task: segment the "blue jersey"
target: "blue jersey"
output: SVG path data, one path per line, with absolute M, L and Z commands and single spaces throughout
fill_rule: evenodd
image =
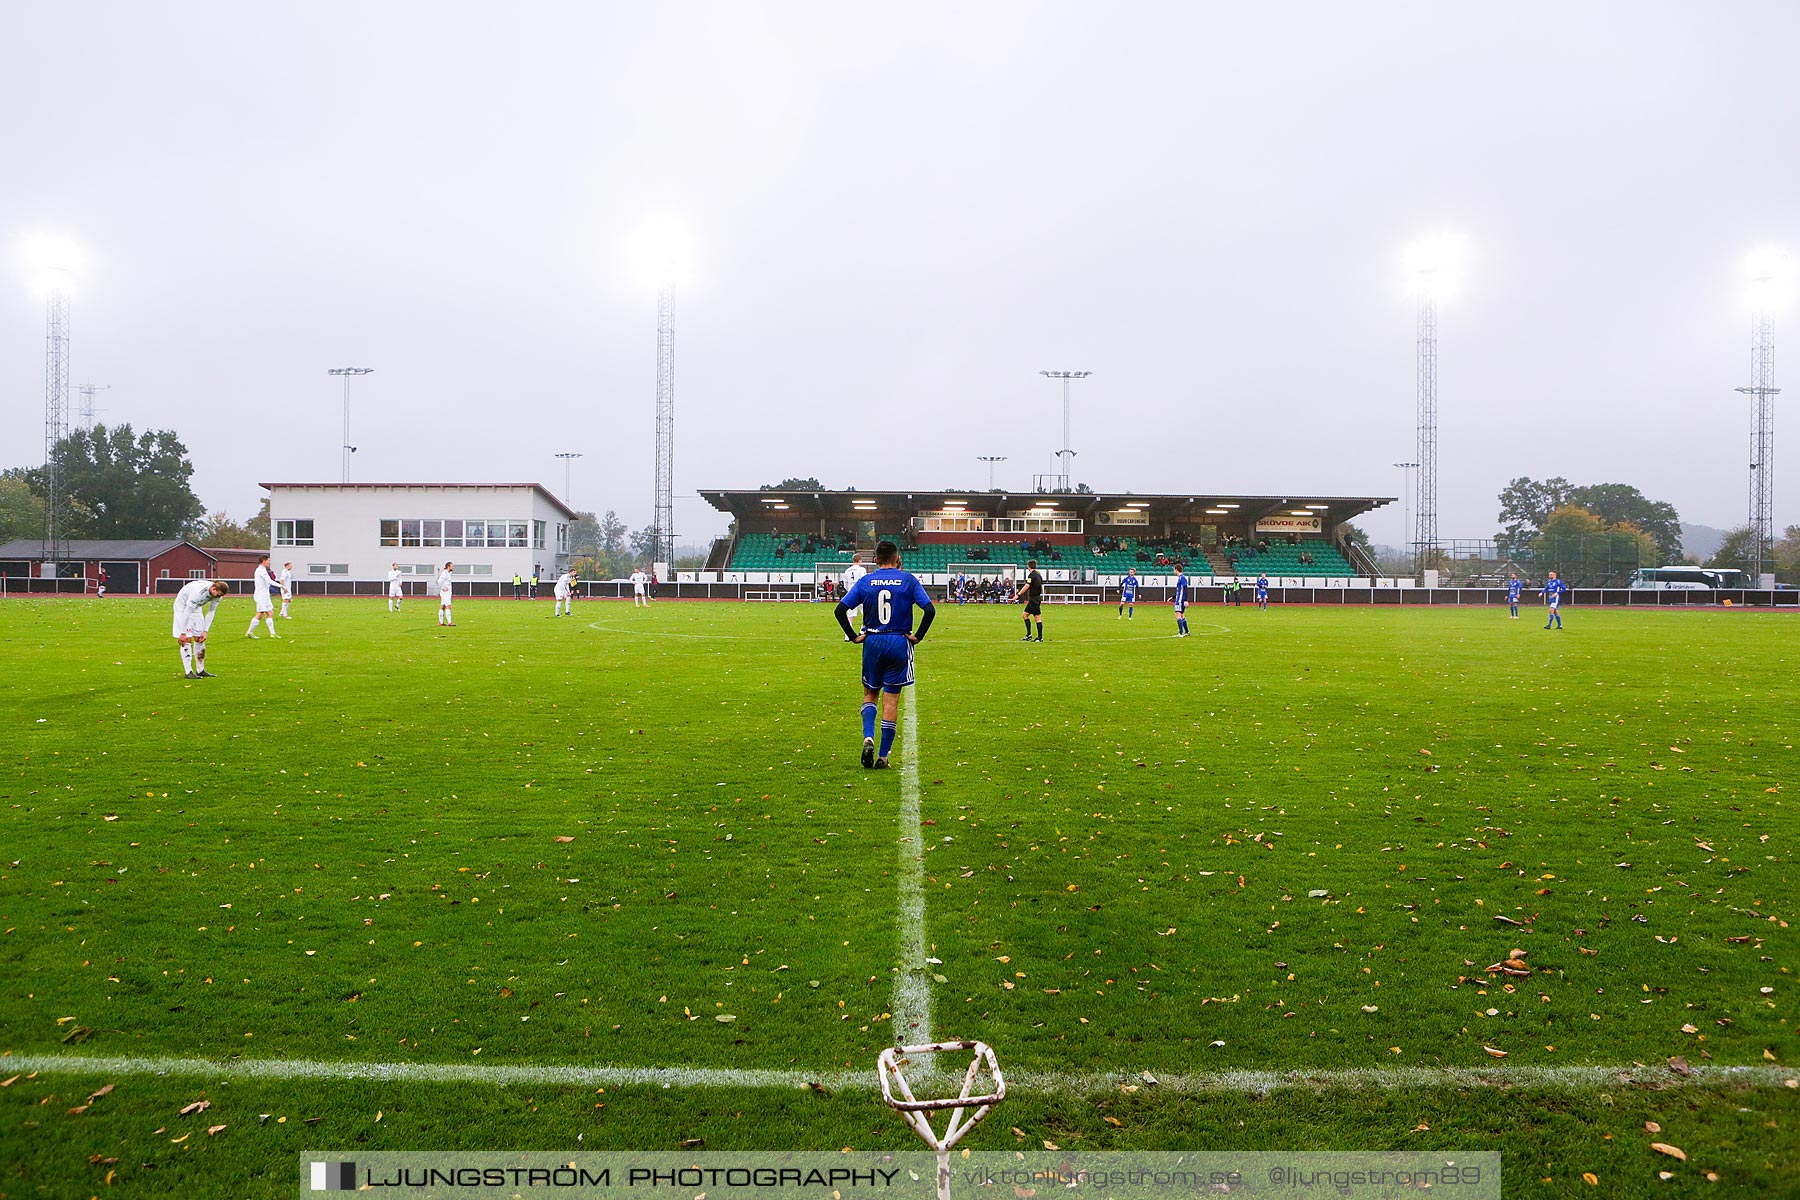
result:
M 1187 601 L 1188 585 L 1188 577 L 1183 573 L 1178 575 L 1175 584 L 1174 607 L 1178 610 L 1184 609 Z
M 910 634 L 914 630 L 914 606 L 933 611 L 934 605 L 916 576 L 898 567 L 879 567 L 858 579 L 846 594 L 842 602 L 846 608 L 862 608 L 862 629 L 865 634 Z
M 1547 582 L 1543 587 L 1542 592 L 1550 606 L 1555 607 L 1559 606 L 1562 595 L 1569 590 L 1566 584 L 1560 579 L 1554 579 Z
M 1266 576 L 1259 576 L 1256 582 L 1256 589 L 1259 594 L 1265 594 L 1269 585 L 1268 580 Z
M 1520 598 L 1522 587 L 1521 582 L 1515 579 L 1509 582 L 1507 591 L 1509 603 L 1517 603 Z
M 1129 601 L 1134 599 L 1138 584 L 1137 578 L 1133 575 L 1126 575 L 1120 583 L 1122 599 Z

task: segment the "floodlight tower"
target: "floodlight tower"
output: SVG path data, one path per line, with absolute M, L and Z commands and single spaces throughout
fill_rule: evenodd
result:
M 110 390 L 110 385 L 97 385 L 89 383 L 82 385 L 78 388 L 82 398 L 80 404 L 78 420 L 81 428 L 90 430 L 97 425 L 97 408 L 95 400 L 96 393 L 101 390 Z
M 565 488 L 562 498 L 564 502 L 572 507 L 571 492 L 571 465 L 573 460 L 584 456 L 579 452 L 560 452 L 554 455 L 565 463 Z
M 978 460 L 988 464 L 989 474 L 989 492 L 993 491 L 995 487 L 995 472 L 996 464 L 1007 460 L 1007 456 L 982 455 L 977 457 Z
M 687 282 L 693 259 L 692 240 L 684 225 L 666 216 L 648 221 L 634 237 L 632 253 L 639 276 L 657 291 L 657 372 L 655 414 L 655 489 L 652 531 L 652 562 L 674 563 L 673 501 L 673 395 L 674 309 L 676 285 Z
M 1073 451 L 1070 447 L 1070 380 L 1088 378 L 1093 373 L 1088 371 L 1046 371 L 1040 371 L 1041 376 L 1062 381 L 1063 418 L 1062 423 L 1062 450 L 1058 452 L 1060 484 L 1056 490 L 1067 491 L 1072 490 L 1071 480 Z
M 351 456 L 357 448 L 350 443 L 350 393 L 351 379 L 372 373 L 374 369 L 365 367 L 329 368 L 328 375 L 342 377 L 343 381 L 342 438 L 342 483 L 349 483 Z
M 1437 309 L 1453 290 L 1461 275 L 1466 241 L 1460 234 L 1436 234 L 1417 241 L 1407 250 L 1406 265 L 1417 300 L 1416 353 L 1416 447 L 1415 570 L 1421 575 L 1436 560 L 1439 547 L 1438 522 L 1438 370 Z
M 68 514 L 60 446 L 68 434 L 70 362 L 69 308 L 74 274 L 79 264 L 80 251 L 68 240 L 44 234 L 27 242 L 27 255 L 46 303 L 47 319 L 45 393 L 45 522 L 41 559 L 52 572 L 68 555 Z
M 1785 299 L 1792 278 L 1786 254 L 1777 249 L 1762 249 L 1749 256 L 1748 271 L 1752 318 L 1751 385 L 1734 389 L 1755 399 L 1749 486 L 1749 515 L 1751 572 L 1760 588 L 1773 588 L 1774 525 L 1773 520 L 1773 397 L 1781 391 L 1773 385 L 1773 315 Z

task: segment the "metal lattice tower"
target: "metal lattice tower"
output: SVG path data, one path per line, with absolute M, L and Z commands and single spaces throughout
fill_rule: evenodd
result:
M 657 317 L 657 380 L 655 422 L 655 492 L 652 531 L 652 562 L 674 563 L 673 497 L 673 342 L 674 285 L 665 283 L 659 290 Z
M 1761 307 L 1752 316 L 1751 386 L 1736 388 L 1738 392 L 1753 397 L 1752 458 L 1750 463 L 1748 516 L 1751 535 L 1748 557 L 1753 564 L 1751 572 L 1760 585 L 1762 576 L 1774 571 L 1773 466 L 1773 397 L 1781 391 L 1773 385 L 1773 316 L 1767 307 Z
M 70 358 L 69 337 L 69 288 L 60 277 L 49 286 L 47 301 L 45 422 L 45 526 L 41 557 L 47 563 L 61 563 L 68 557 L 69 516 L 60 446 L 68 434 Z
M 97 417 L 98 410 L 95 399 L 96 392 L 103 390 L 110 390 L 110 385 L 95 385 L 90 383 L 82 385 L 77 389 L 81 396 L 78 418 L 78 427 L 89 431 L 98 424 Z
M 1428 290 L 1419 300 L 1417 323 L 1416 434 L 1416 522 L 1414 538 L 1415 568 L 1421 575 L 1435 559 L 1438 542 L 1438 472 L 1437 319 L 1435 303 Z

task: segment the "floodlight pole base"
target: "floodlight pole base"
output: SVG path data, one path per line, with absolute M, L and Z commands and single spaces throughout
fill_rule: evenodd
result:
M 878 1059 L 878 1074 L 884 1102 L 896 1110 L 915 1132 L 936 1152 L 938 1200 L 950 1200 L 949 1152 L 1005 1095 L 1005 1083 L 992 1048 L 977 1040 L 967 1040 L 885 1048 Z M 916 1097 L 901 1068 L 904 1056 L 971 1050 L 973 1056 L 956 1097 L 922 1100 Z M 944 1109 L 953 1110 L 942 1135 L 934 1133 L 927 1114 Z M 977 1091 L 977 1081 L 985 1065 L 991 1087 Z

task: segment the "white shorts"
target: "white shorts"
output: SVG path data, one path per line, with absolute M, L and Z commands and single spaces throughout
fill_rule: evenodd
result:
M 172 631 L 172 636 L 179 638 L 203 638 L 206 634 L 206 620 L 202 610 L 195 608 L 177 608 L 174 613 Z
M 447 607 L 452 604 L 453 596 L 452 590 L 448 589 L 440 590 L 439 597 L 441 606 Z
M 260 592 L 255 594 L 255 609 L 258 614 L 273 611 L 273 603 L 271 595 L 265 592 Z
M 390 585 L 388 592 L 389 598 L 399 599 L 403 597 L 403 590 L 402 586 L 398 581 Z
M 559 588 L 555 593 L 555 598 L 558 600 L 568 600 L 570 597 L 570 592 Z
M 642 595 L 646 594 L 646 585 L 642 584 L 637 584 L 633 586 L 635 595 Z

